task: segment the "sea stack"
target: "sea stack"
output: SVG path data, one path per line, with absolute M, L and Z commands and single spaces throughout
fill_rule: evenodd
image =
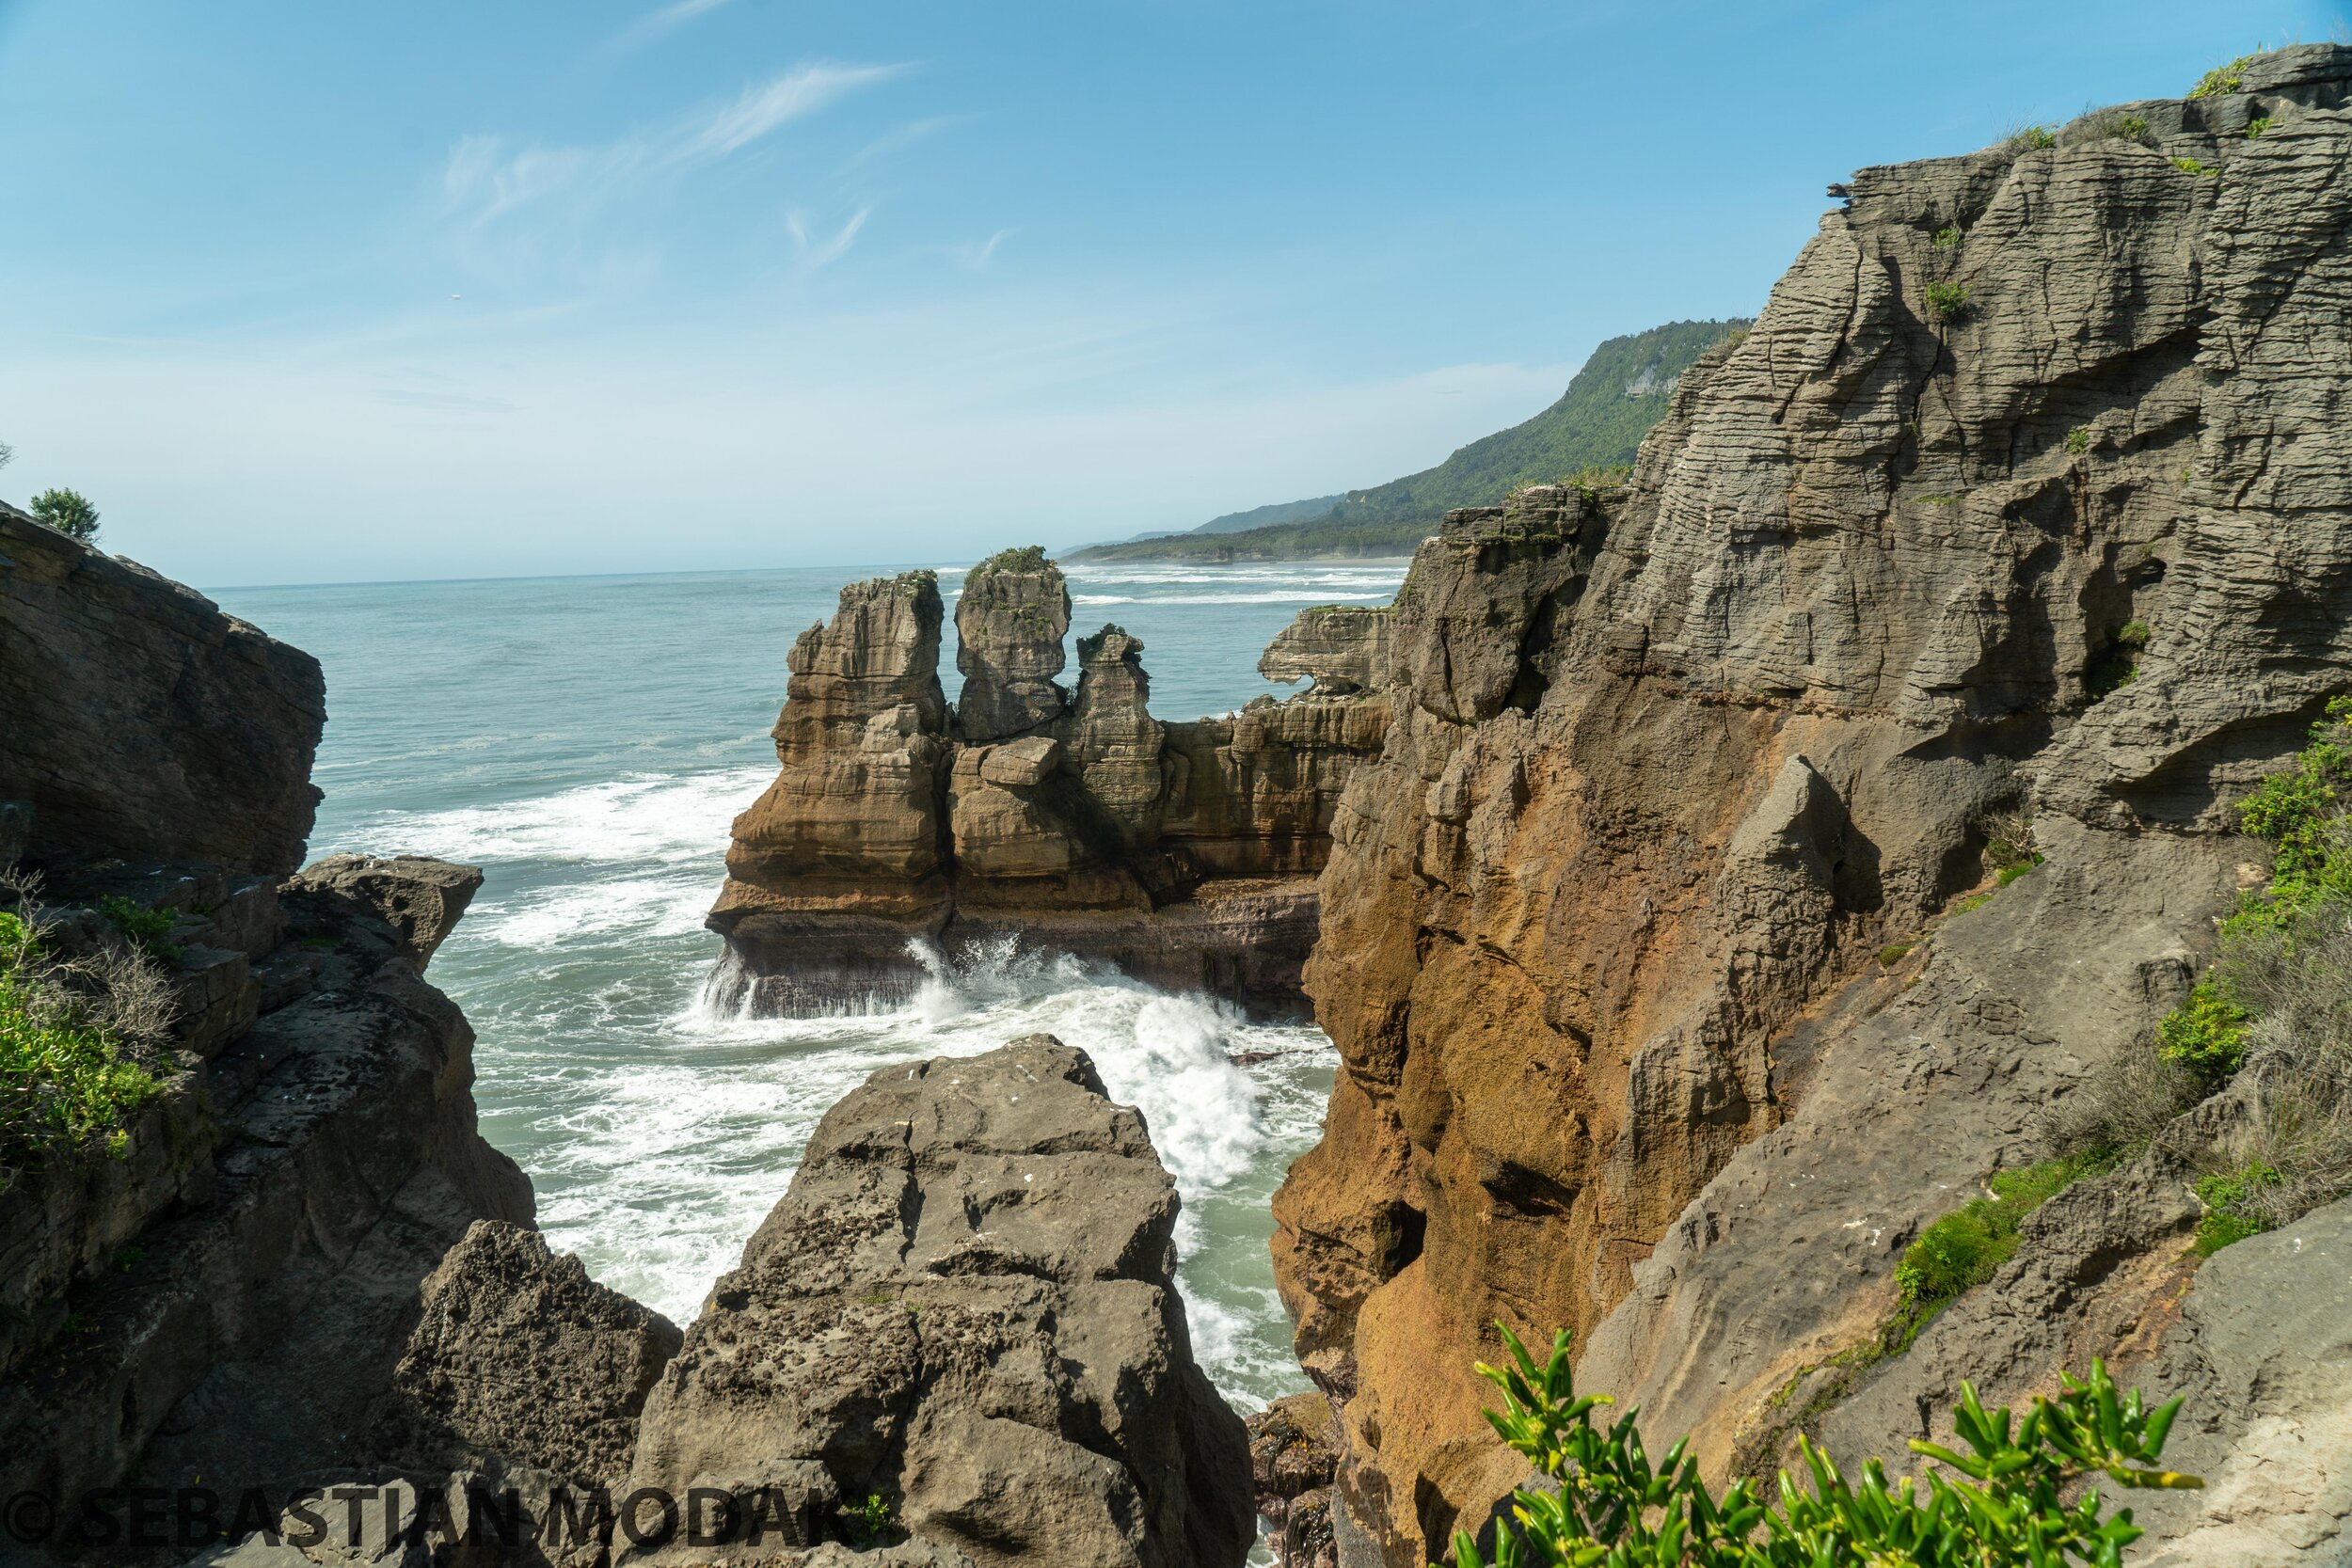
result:
M 850 585 L 832 623 L 810 628 L 794 647 L 786 705 L 776 727 L 780 774 L 735 825 L 726 881 L 708 921 L 728 943 L 714 990 L 734 1006 L 793 1013 L 905 998 L 928 974 L 918 943 L 953 955 L 971 943 L 1003 939 L 1107 960 L 1146 980 L 1221 995 L 1263 1013 L 1300 1012 L 1299 974 L 1317 925 L 1314 879 L 1327 855 L 1340 796 L 1353 768 L 1376 754 L 1388 726 L 1388 697 L 1371 689 L 1388 610 L 1363 610 L 1346 638 L 1286 630 L 1274 679 L 1315 678 L 1314 689 L 1285 702 L 1261 698 L 1234 716 L 1168 724 L 1151 716 L 1143 642 L 1114 624 L 1078 641 L 1080 675 L 1074 699 L 1060 686 L 1070 598 L 1060 568 L 1034 547 L 994 555 L 969 575 L 955 612 L 964 686 L 950 718 L 936 681 L 942 611 L 930 573 Z

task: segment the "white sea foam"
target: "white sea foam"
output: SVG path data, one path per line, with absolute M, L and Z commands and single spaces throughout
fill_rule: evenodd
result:
M 699 929 L 715 890 L 712 879 L 698 867 L 666 880 L 631 877 L 590 880 L 489 900 L 469 917 L 476 923 L 476 934 L 516 947 L 545 952 L 580 936 L 622 932 L 641 936 L 680 936 Z
M 730 821 L 773 777 L 772 766 L 675 776 L 635 777 L 584 785 L 536 798 L 430 812 L 389 812 L 365 826 L 363 835 L 369 843 L 472 863 L 528 860 L 580 864 L 710 861 L 725 847 Z
M 1179 1224 L 1180 1275 L 1201 1362 L 1229 1395 L 1250 1404 L 1298 1382 L 1263 1255 L 1264 1201 L 1286 1161 L 1311 1141 L 1331 1055 L 1316 1031 L 1261 1027 L 1206 997 L 1167 994 L 1098 966 L 1007 939 L 956 958 L 921 948 L 929 977 L 907 1004 L 813 1019 L 753 1019 L 714 1006 L 701 983 L 718 951 L 699 924 L 718 883 L 729 821 L 769 781 L 766 768 L 617 780 L 498 804 L 383 815 L 365 839 L 488 866 L 490 883 L 437 963 L 436 974 L 459 990 L 480 1031 L 477 1088 L 486 1133 L 524 1163 L 538 1188 L 540 1223 L 555 1246 L 578 1252 L 598 1278 L 685 1322 L 785 1190 L 819 1117 L 875 1070 L 897 1061 L 982 1053 L 1020 1035 L 1046 1031 L 1089 1053 L 1113 1098 L 1138 1106 L 1186 1205 Z M 1231 1056 L 1270 1050 L 1300 1052 L 1244 1069 Z
M 1388 600 L 1391 594 L 1388 589 L 1373 592 L 1345 591 L 1312 585 L 1248 594 L 1135 595 L 1131 596 L 1100 596 L 1082 594 L 1073 595 L 1073 604 L 1145 603 L 1204 606 Z
M 579 1252 L 598 1277 L 683 1322 L 782 1194 L 818 1117 L 873 1071 L 895 1061 L 982 1053 L 1022 1034 L 1044 1031 L 1089 1052 L 1113 1098 L 1138 1106 L 1187 1206 L 1180 1225 L 1181 1283 L 1191 1305 L 1199 1354 L 1223 1387 L 1250 1402 L 1296 1380 L 1286 1357 L 1282 1319 L 1263 1281 L 1263 1241 L 1239 1243 L 1260 1283 L 1195 1277 L 1191 1263 L 1208 1248 L 1236 1246 L 1224 1232 L 1236 1215 L 1253 1227 L 1271 1184 L 1268 1155 L 1278 1144 L 1294 1153 L 1327 1077 L 1298 1089 L 1299 1064 L 1327 1065 L 1328 1052 L 1313 1030 L 1259 1027 L 1204 997 L 1169 995 L 1071 958 L 1004 941 L 953 961 L 927 950 L 930 976 L 907 1006 L 830 1019 L 752 1019 L 716 1012 L 697 994 L 660 1024 L 661 1048 L 608 1065 L 574 1061 L 559 1036 L 538 1036 L 528 1053 L 485 1046 L 485 1085 L 517 1076 L 532 1084 L 522 1137 L 541 1196 L 541 1225 L 557 1246 Z M 1234 1052 L 1287 1048 L 1300 1053 L 1244 1070 L 1230 1060 Z M 1216 1215 L 1202 1207 L 1238 1186 Z

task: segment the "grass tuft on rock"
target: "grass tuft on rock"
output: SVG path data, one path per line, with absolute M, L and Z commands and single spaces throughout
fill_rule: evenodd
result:
M 1991 1279 L 2016 1251 L 2023 1219 L 2073 1182 L 2111 1168 L 2118 1162 L 2111 1152 L 2088 1151 L 1994 1174 L 1987 1182 L 1992 1196 L 1979 1197 L 1928 1226 L 1907 1249 L 1896 1274 L 1899 1307 L 1890 1332 L 1895 1350 L 1905 1348 L 1943 1309 L 1967 1291 Z
M 2244 71 L 2256 56 L 2252 55 L 2245 55 L 2206 71 L 2185 95 L 2193 100 L 2233 95 L 2242 91 Z
M 969 575 L 974 578 L 1000 573 L 1041 572 L 1054 565 L 1042 546 L 1033 545 L 1008 548 L 987 558 L 975 566 Z

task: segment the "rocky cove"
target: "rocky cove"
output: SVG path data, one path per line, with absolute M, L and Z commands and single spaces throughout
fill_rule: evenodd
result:
M 107 947 L 106 898 L 161 913 L 173 1018 L 129 1137 L 22 1171 L 5 1193 L 0 1492 L 66 1500 L 96 1487 L 360 1482 L 441 1497 L 440 1523 L 405 1542 L 208 1546 L 237 1563 L 497 1556 L 469 1486 L 713 1494 L 776 1526 L 747 1561 L 1237 1562 L 1256 1502 L 1281 1515 L 1295 1561 L 1416 1565 L 1493 1528 L 1526 1466 L 1485 1428 L 1492 1323 L 1575 1329 L 1580 1385 L 1614 1393 L 1717 1477 L 1770 1473 L 1807 1435 L 1856 1459 L 1942 1436 L 1962 1381 L 2020 1402 L 2096 1356 L 2186 1410 L 2168 1459 L 2207 1487 L 2135 1498 L 2148 1563 L 2340 1561 L 2352 1503 L 2345 1200 L 2202 1256 L 2199 1171 L 2261 1134 L 2288 1085 L 2252 1067 L 2026 1216 L 2008 1261 L 1898 1341 L 1906 1248 L 1995 1176 L 2060 1155 L 2068 1112 L 2106 1094 L 2200 977 L 2222 918 L 2277 869 L 2235 808 L 2294 758 L 2347 679 L 2346 196 L 2352 51 L 2317 44 L 2259 56 L 2227 94 L 2131 104 L 1977 154 L 1858 173 L 1753 325 L 1686 372 L 1627 483 L 1542 485 L 1445 519 L 1388 610 L 1309 611 L 1263 657 L 1308 692 L 1190 723 L 1151 716 L 1143 647 L 1114 625 L 1084 639 L 1066 691 L 1067 582 L 1041 553 L 999 556 L 968 578 L 956 612 L 963 686 L 951 710 L 937 678 L 945 602 L 922 573 L 854 584 L 792 647 L 773 782 L 738 820 L 717 908 L 730 1004 L 784 1012 L 903 995 L 920 975 L 907 944 L 1028 940 L 1267 1012 L 1310 1004 L 1342 1055 L 1321 1139 L 1276 1197 L 1276 1268 L 1316 1397 L 1277 1408 L 1256 1446 L 1199 1370 L 1173 1276 L 1177 1203 L 1150 1127 L 1053 1038 L 880 1069 L 823 1118 L 789 1191 L 683 1325 L 597 1284 L 533 1235 L 531 1184 L 476 1132 L 469 1025 L 424 976 L 478 879 L 423 858 L 303 859 L 326 696 L 315 663 L 168 581 L 0 515 L 0 798 L 60 949 Z M 570 1561 L 708 1557 L 604 1528 Z

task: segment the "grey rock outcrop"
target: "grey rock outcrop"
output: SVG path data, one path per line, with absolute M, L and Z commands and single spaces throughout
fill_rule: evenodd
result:
M 1354 771 L 1340 805 L 1308 987 L 1344 1059 L 1322 1137 L 1278 1196 L 1277 1264 L 1305 1363 L 1342 1411 L 1342 1551 L 1417 1568 L 1514 1481 L 1478 1418 L 1487 1392 L 1469 1371 L 1488 1320 L 1580 1331 L 1586 1385 L 1640 1402 L 1659 1442 L 1693 1431 L 1710 1468 L 1771 1460 L 1792 1430 L 1834 1431 L 1848 1452 L 1901 1453 L 1904 1378 L 1933 1394 L 1934 1332 L 1872 1384 L 1831 1365 L 1892 1307 L 1889 1254 L 1999 1165 L 2039 1157 L 2034 1104 L 2105 1070 L 2179 993 L 2235 888 L 2230 807 L 2352 677 L 2352 450 L 2341 420 L 2352 331 L 2330 302 L 2346 287 L 2352 49 L 2311 45 L 2250 62 L 2240 92 L 2087 117 L 2051 141 L 1857 174 L 1751 329 L 1688 371 L 1624 490 L 1537 487 L 1501 508 L 1457 513 L 1420 552 L 1394 611 L 1394 721 L 1380 761 Z M 2020 1378 L 2088 1359 L 2180 1215 L 2119 1208 L 2097 1222 L 2134 1238 L 2129 1267 L 2052 1252 L 1985 1308 L 2029 1318 L 2075 1289 L 2115 1307 L 2006 1338 Z M 1989 823 L 2032 803 L 2049 863 L 2005 890 L 1992 880 Z
M 1344 696 L 1387 686 L 1392 654 L 1393 611 L 1390 607 L 1328 606 L 1305 610 L 1268 645 L 1257 667 L 1263 678 L 1283 684 L 1310 678 L 1313 693 Z
M 1242 1427 L 1194 1364 L 1171 1273 L 1177 1197 L 1135 1110 L 1111 1104 L 1085 1054 L 1038 1035 L 981 1056 L 883 1069 L 825 1116 L 787 1194 L 714 1291 L 644 1405 L 632 1482 L 675 1493 L 705 1486 L 750 1500 L 766 1488 L 787 1495 L 806 1528 L 834 1520 L 840 1503 L 880 1495 L 913 1544 L 985 1565 L 1030 1560 L 1142 1565 L 1239 1564 L 1251 1541 L 1249 1464 Z
M 480 869 L 412 854 L 389 857 L 347 853 L 329 856 L 303 869 L 284 885 L 287 892 L 310 895 L 325 901 L 352 900 L 354 908 L 369 911 L 390 926 L 413 952 L 420 965 L 428 962 L 459 920 L 485 880 Z
M 1329 1401 L 1322 1394 L 1307 1393 L 1282 1398 L 1247 1419 L 1259 1513 L 1270 1527 L 1277 1568 L 1337 1568 L 1337 1546 L 1333 1532 L 1331 1490 L 1342 1453 L 1336 1417 Z
M 472 1033 L 456 1006 L 424 981 L 406 934 L 349 902 L 197 867 L 106 871 L 87 885 L 54 868 L 47 896 L 66 901 L 104 891 L 186 912 L 174 927 L 179 970 L 201 966 L 203 1012 L 177 1022 L 178 1051 L 160 1095 L 131 1126 L 122 1160 L 94 1148 L 22 1174 L 0 1198 L 0 1233 L 34 1243 L 0 1259 L 0 1289 L 21 1301 L 0 1375 L 0 1485 L 64 1499 L 119 1481 L 135 1465 L 152 1484 L 274 1485 L 368 1457 L 354 1436 L 389 1384 L 418 1311 L 418 1285 L 479 1217 L 529 1223 L 533 1206 L 528 1180 L 478 1136 L 470 1087 Z
M 577 1257 L 553 1254 L 537 1232 L 511 1224 L 477 1221 L 421 1285 L 421 1317 L 392 1377 L 392 1389 L 376 1415 L 378 1450 L 408 1470 L 504 1473 L 518 1470 L 548 1472 L 584 1485 L 617 1485 L 630 1471 L 639 1414 L 657 1376 L 680 1346 L 681 1332 L 660 1315 L 590 1279 Z
M 1055 679 L 1065 666 L 1064 641 L 1071 624 L 1070 598 L 1062 572 L 1039 550 L 1009 551 L 979 563 L 967 577 L 957 607 L 958 669 L 964 680 L 957 704 L 957 733 L 967 742 L 985 742 L 1026 734 L 1060 718 L 1068 705 L 1068 693 Z
M 15 508 L 0 504 L 0 623 L 10 631 L 0 646 L 0 799 L 29 806 L 29 852 L 36 857 L 209 862 L 236 871 L 283 874 L 298 864 L 319 797 L 309 772 L 325 721 L 324 680 L 314 658 L 223 612 L 195 591 L 47 528 Z

